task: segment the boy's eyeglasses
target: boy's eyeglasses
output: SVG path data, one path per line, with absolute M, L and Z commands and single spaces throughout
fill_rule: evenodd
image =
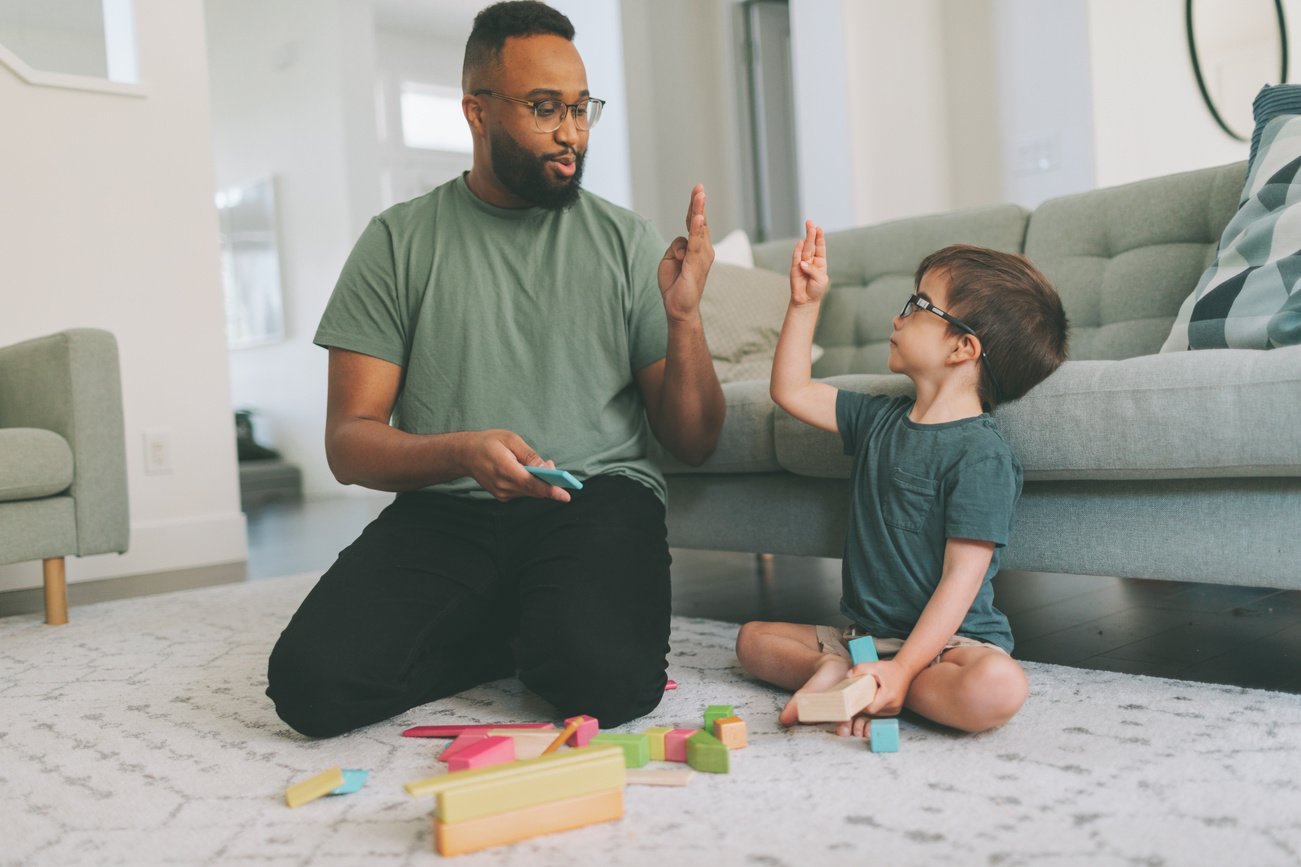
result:
M 534 116 L 537 130 L 544 133 L 554 132 L 561 126 L 569 112 L 573 113 L 576 125 L 579 130 L 587 131 L 596 125 L 599 120 L 605 101 L 597 98 L 584 98 L 573 104 L 567 104 L 557 99 L 547 99 L 536 101 L 510 96 L 488 89 L 473 90 L 471 95 L 485 95 L 527 106 Z
M 904 319 L 910 317 L 915 310 L 920 308 L 936 315 L 948 322 L 960 330 L 978 339 L 980 338 L 973 329 L 961 320 L 936 306 L 920 295 L 914 293 L 905 303 L 898 317 Z M 1000 399 L 1001 389 L 989 361 L 982 342 L 981 359 L 990 378 L 993 386 L 995 401 Z

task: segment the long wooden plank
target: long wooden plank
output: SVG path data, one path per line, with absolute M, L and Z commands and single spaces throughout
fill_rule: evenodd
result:
M 326 795 L 345 784 L 345 779 L 341 768 L 335 767 L 300 782 L 288 788 L 285 792 L 285 799 L 288 806 L 293 808 L 309 802 Z
M 435 847 L 441 855 L 448 856 L 472 852 L 493 846 L 513 843 L 544 834 L 564 831 L 621 818 L 624 812 L 623 788 L 614 788 L 516 810 L 465 821 L 449 822 L 435 817 L 434 824 Z
M 431 795 L 437 797 L 435 815 L 447 822 L 457 822 L 519 809 L 550 801 L 574 797 L 609 788 L 622 787 L 626 781 L 623 751 L 617 747 L 592 745 L 496 766 L 445 774 L 407 783 L 406 790 L 414 796 Z

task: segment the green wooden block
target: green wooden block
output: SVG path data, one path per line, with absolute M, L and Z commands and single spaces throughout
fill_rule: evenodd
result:
M 890 718 L 886 719 L 874 719 L 870 722 L 869 731 L 869 744 L 871 752 L 897 752 L 899 748 L 899 731 L 897 718 Z
M 711 734 L 703 731 L 695 734 L 687 739 L 687 762 L 690 767 L 699 771 L 711 773 L 729 773 L 729 750 L 723 743 Z
M 876 652 L 873 639 L 869 636 L 862 636 L 848 641 L 848 646 L 853 664 L 855 665 L 866 662 L 878 661 L 879 657 Z
M 707 707 L 704 716 L 704 721 L 703 730 L 708 733 L 712 733 L 714 729 L 714 720 L 721 719 L 735 715 L 733 706 L 729 705 L 712 705 Z
M 650 761 L 650 739 L 645 733 L 599 733 L 591 739 L 590 744 L 609 744 L 618 746 L 624 751 L 626 768 L 642 768 Z

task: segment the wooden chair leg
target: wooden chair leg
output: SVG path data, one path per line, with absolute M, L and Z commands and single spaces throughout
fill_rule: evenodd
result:
M 62 625 L 68 623 L 68 612 L 65 561 L 63 557 L 44 559 L 43 568 L 45 608 L 46 615 L 45 622 L 50 625 Z

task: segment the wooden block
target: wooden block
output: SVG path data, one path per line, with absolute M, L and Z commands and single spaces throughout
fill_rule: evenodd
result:
M 672 769 L 635 769 L 627 771 L 626 777 L 628 785 L 670 786 L 687 786 L 696 771 L 689 768 L 674 768 Z
M 518 729 L 536 729 L 555 730 L 554 723 L 511 723 L 416 726 L 402 731 L 402 737 L 428 738 L 432 737 L 443 738 L 454 738 L 467 732 L 487 733 L 489 729 L 505 728 Z
M 648 738 L 650 753 L 650 760 L 655 761 L 665 761 L 665 736 L 674 729 L 670 727 L 652 727 L 645 730 L 644 733 Z
M 678 688 L 677 682 L 671 679 L 667 679 L 664 690 L 667 691 L 673 690 Z
M 488 736 L 486 733 L 471 732 L 467 732 L 456 737 L 437 757 L 439 761 L 446 762 L 461 750 L 472 744 L 482 740 Z
M 285 799 L 288 806 L 293 808 L 322 797 L 346 784 L 341 768 L 335 767 L 300 782 L 288 788 L 285 792 Z
M 489 736 L 510 737 L 514 742 L 516 759 L 533 758 L 542 754 L 554 739 L 554 731 L 548 731 L 507 729 L 493 729 L 489 731 Z
M 448 856 L 472 852 L 493 846 L 513 843 L 544 834 L 566 831 L 593 824 L 617 820 L 623 816 L 623 790 L 615 788 L 545 803 L 504 813 L 451 823 L 438 818 L 434 820 L 435 848 L 441 855 Z
M 869 674 L 845 679 L 826 691 L 820 692 L 803 693 L 796 696 L 799 722 L 803 723 L 848 721 L 871 702 L 876 692 L 876 679 Z
M 593 737 L 591 744 L 610 744 L 618 746 L 624 751 L 626 766 L 630 768 L 640 768 L 645 766 L 650 759 L 650 748 L 649 737 L 643 733 L 600 733 Z
M 847 645 L 854 665 L 866 662 L 879 661 L 873 638 L 869 636 L 862 636 L 850 640 Z
M 599 731 L 599 722 L 596 718 L 586 715 L 580 715 L 576 717 L 568 718 L 564 721 L 567 727 L 575 720 L 580 720 L 580 725 L 566 743 L 572 747 L 586 746 Z
M 698 731 L 687 739 L 687 763 L 695 770 L 711 773 L 729 773 L 729 750 L 724 744 L 708 732 Z
M 869 744 L 871 752 L 897 752 L 899 748 L 899 731 L 897 718 L 885 718 L 883 719 L 873 719 L 869 725 Z
M 707 707 L 704 716 L 704 720 L 703 731 L 712 733 L 714 721 L 718 719 L 729 717 L 734 715 L 734 707 L 731 705 L 712 705 Z
M 360 790 L 364 785 L 368 778 L 369 774 L 369 770 L 343 769 L 342 773 L 344 780 L 344 784 L 328 794 L 333 795 L 339 795 L 350 794 Z
M 733 716 L 716 720 L 714 724 L 714 736 L 730 749 L 739 749 L 747 746 L 747 729 L 745 721 L 739 717 Z
M 687 762 L 687 739 L 700 730 L 694 729 L 675 729 L 665 734 L 665 761 Z
M 448 822 L 457 822 L 573 797 L 624 785 L 626 772 L 623 751 L 615 746 L 591 745 L 506 764 L 441 775 L 407 783 L 405 789 L 413 796 L 436 796 L 436 816 Z
M 568 719 L 565 728 L 543 749 L 543 755 L 555 752 L 575 735 L 578 729 L 582 726 L 584 721 L 582 717 L 574 717 Z
M 453 755 L 447 762 L 449 772 L 461 771 L 515 761 L 515 742 L 511 738 L 488 736 L 465 747 Z

